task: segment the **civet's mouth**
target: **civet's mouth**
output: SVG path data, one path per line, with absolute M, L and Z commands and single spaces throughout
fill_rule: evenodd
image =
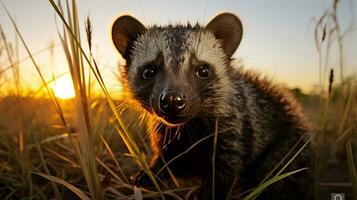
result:
M 154 111 L 157 117 L 165 124 L 172 127 L 176 126 L 180 126 L 184 124 L 188 121 L 189 121 L 190 117 L 187 116 L 179 113 L 167 113 L 163 112 L 160 108 L 156 109 L 153 109 L 156 111 Z
M 161 121 L 165 124 L 169 126 L 175 127 L 176 126 L 180 126 L 184 124 L 188 121 L 188 118 L 184 117 L 172 117 L 162 116 L 164 117 L 159 117 Z

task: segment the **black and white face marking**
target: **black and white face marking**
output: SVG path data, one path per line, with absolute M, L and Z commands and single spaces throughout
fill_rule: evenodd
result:
M 128 64 L 125 69 L 127 82 L 134 97 L 145 109 L 161 118 L 163 122 L 173 125 L 181 124 L 192 118 L 214 112 L 218 117 L 230 112 L 226 97 L 234 93 L 232 85 L 227 74 L 230 68 L 228 64 L 230 57 L 237 47 L 241 39 L 242 31 L 241 24 L 238 18 L 233 14 L 225 13 L 216 17 L 204 28 L 198 26 L 194 27 L 189 26 L 173 26 L 145 28 L 139 21 L 129 16 L 120 17 L 114 24 L 112 32 L 114 44 L 122 55 L 126 59 Z

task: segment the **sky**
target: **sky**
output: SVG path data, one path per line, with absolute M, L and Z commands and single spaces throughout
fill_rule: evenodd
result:
M 242 60 L 246 69 L 252 69 L 268 77 L 277 83 L 292 87 L 299 87 L 308 93 L 318 82 L 318 55 L 315 47 L 313 34 L 314 28 L 313 18 L 321 16 L 325 10 L 331 6 L 332 1 L 326 0 L 242 0 L 183 0 L 179 1 L 163 0 L 78 0 L 78 6 L 81 25 L 89 15 L 93 24 L 93 34 L 94 54 L 100 65 L 100 69 L 109 88 L 114 93 L 119 91 L 120 85 L 116 77 L 119 55 L 113 45 L 110 36 L 111 25 L 118 16 L 125 14 L 129 14 L 135 17 L 147 25 L 159 24 L 163 25 L 189 22 L 194 23 L 206 24 L 217 14 L 223 12 L 232 12 L 239 16 L 243 24 L 244 33 L 242 41 L 234 56 Z M 57 45 L 59 42 L 56 27 L 54 11 L 48 0 L 2 0 L 6 5 L 15 19 L 19 29 L 31 51 L 36 52 L 49 46 L 52 41 Z M 45 75 L 46 79 L 50 80 L 54 76 L 68 71 L 66 62 L 61 47 L 56 46 L 53 59 L 49 51 L 36 55 L 35 59 L 41 65 L 41 69 Z M 357 74 L 357 29 L 346 37 L 344 43 L 344 74 Z M 343 0 L 339 6 L 339 19 L 342 29 L 346 28 L 351 21 L 356 22 L 357 0 Z M 23 79 L 23 85 L 30 85 L 36 88 L 39 78 L 33 66 L 29 61 L 23 61 L 20 66 Z M 0 23 L 11 42 L 14 40 L 14 30 L 4 10 L 0 5 Z M 338 55 L 335 51 L 335 45 L 333 45 L 331 59 L 329 67 L 334 67 L 338 74 L 337 63 Z M 20 58 L 26 57 L 26 52 L 20 46 Z M 61 23 L 57 22 L 57 27 L 61 27 Z M 0 63 L 0 68 L 7 64 Z M 84 25 L 81 30 L 84 32 Z M 86 34 L 82 34 L 83 39 Z

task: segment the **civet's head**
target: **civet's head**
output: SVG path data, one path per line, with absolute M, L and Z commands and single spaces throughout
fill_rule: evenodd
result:
M 224 13 L 215 17 L 204 27 L 197 25 L 193 27 L 180 25 L 159 27 L 146 27 L 136 19 L 128 15 L 119 17 L 114 23 L 112 29 L 112 39 L 119 52 L 126 61 L 123 71 L 126 85 L 136 100 L 147 110 L 156 115 L 164 122 L 171 125 L 181 124 L 192 118 L 207 115 L 212 112 L 216 115 L 224 115 L 232 111 L 228 97 L 233 95 L 232 81 L 229 75 L 232 71 L 230 64 L 231 57 L 237 48 L 242 38 L 242 25 L 238 17 L 229 13 Z

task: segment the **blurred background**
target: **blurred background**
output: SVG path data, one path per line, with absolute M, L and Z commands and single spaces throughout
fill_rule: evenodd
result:
M 187 22 L 205 24 L 216 15 L 221 12 L 233 12 L 241 18 L 244 28 L 243 40 L 234 57 L 242 59 L 247 68 L 251 68 L 259 71 L 277 81 L 291 87 L 298 87 L 309 93 L 319 82 L 318 54 L 316 50 L 314 39 L 314 30 L 316 22 L 326 9 L 331 7 L 331 1 L 319 0 L 286 1 L 282 0 L 261 2 L 244 0 L 236 1 L 216 1 L 212 0 L 186 1 L 165 1 L 151 0 L 147 1 L 139 0 L 130 1 L 112 0 L 99 1 L 93 0 L 78 1 L 80 30 L 84 32 L 84 20 L 89 16 L 93 25 L 93 51 L 102 72 L 111 91 L 118 91 L 118 86 L 114 75 L 117 71 L 118 61 L 119 56 L 111 41 L 110 32 L 112 22 L 120 15 L 129 14 L 137 18 L 146 25 L 161 24 L 159 25 L 182 23 Z M 36 54 L 36 59 L 47 79 L 68 71 L 67 63 L 60 44 L 56 29 L 60 24 L 55 22 L 55 14 L 49 3 L 43 0 L 24 1 L 18 0 L 2 0 L 8 7 L 32 52 L 36 52 L 53 45 L 53 49 Z M 357 46 L 357 34 L 348 34 L 344 39 L 344 69 L 346 76 L 357 73 L 357 58 L 355 54 Z M 355 21 L 357 8 L 353 0 L 339 2 L 337 14 L 341 30 L 346 30 Z M 21 63 L 21 70 L 25 75 L 21 77 L 24 87 L 38 88 L 40 84 L 35 70 L 28 59 Z M 15 34 L 5 11 L 1 7 L 0 20 L 8 41 L 15 41 Z M 336 73 L 339 74 L 337 44 L 332 44 L 328 67 L 335 68 Z M 26 57 L 26 53 L 20 43 L 19 54 L 20 59 Z M 6 63 L 6 56 L 1 62 Z

